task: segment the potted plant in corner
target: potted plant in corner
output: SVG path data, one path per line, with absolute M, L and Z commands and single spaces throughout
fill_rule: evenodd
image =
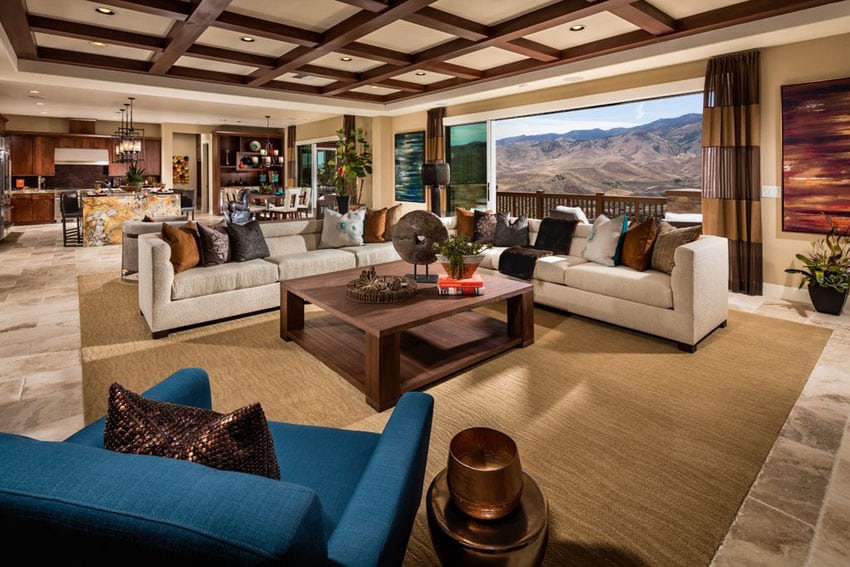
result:
M 366 176 L 372 173 L 372 155 L 365 131 L 361 128 L 357 128 L 347 136 L 343 129 L 336 130 L 338 139 L 335 158 L 328 164 L 335 167 L 336 173 L 334 183 L 336 188 L 338 208 L 339 212 L 343 214 L 347 212 L 350 202 L 359 203 L 362 196 L 362 191 Z
M 442 242 L 433 244 L 433 249 L 438 261 L 449 276 L 455 279 L 464 279 L 472 277 L 484 258 L 483 251 L 492 245 L 472 242 L 465 235 L 453 235 Z
M 804 269 L 789 268 L 784 271 L 790 274 L 800 274 L 802 277 L 799 288 L 808 283 L 809 296 L 816 311 L 836 315 L 841 313 L 850 288 L 850 235 L 845 231 L 839 231 L 832 219 L 828 218 L 830 229 L 823 238 L 811 243 L 812 250 L 808 255 L 796 254 L 796 258 L 804 264 Z

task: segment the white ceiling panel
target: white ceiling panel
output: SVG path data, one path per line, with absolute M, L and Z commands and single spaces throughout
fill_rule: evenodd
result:
M 560 50 L 634 31 L 640 28 L 608 12 L 604 12 L 526 36 L 526 38 L 552 47 Z M 573 32 L 568 28 L 578 24 L 586 26 L 584 30 Z
M 165 36 L 172 25 L 172 20 L 168 18 L 134 11 L 127 9 L 107 6 L 116 13 L 112 16 L 99 14 L 94 10 L 102 4 L 80 0 L 27 0 L 26 4 L 30 13 L 38 15 L 115 29 L 132 31 L 138 33 Z M 1 0 L 5 2 L 12 0 Z
M 220 28 L 210 27 L 205 30 L 195 43 L 211 46 L 271 57 L 278 57 L 294 48 L 295 44 L 277 41 L 258 36 L 253 36 L 254 42 L 245 42 L 240 39 L 248 34 L 230 31 Z
M 314 31 L 322 31 L 339 23 L 359 11 L 357 7 L 332 0 L 272 0 L 268 1 L 248 0 L 234 0 L 228 7 L 228 11 L 239 13 L 262 19 L 286 24 Z
M 389 25 L 363 37 L 358 41 L 371 45 L 408 53 L 417 52 L 446 42 L 456 38 L 455 36 L 405 21 L 396 21 Z
M 279 80 L 297 84 L 321 87 L 331 84 L 335 82 L 333 79 L 311 76 L 305 76 L 301 74 L 297 75 L 293 73 L 287 73 L 276 78 Z M 298 76 L 303 77 L 299 79 L 296 77 Z
M 382 62 L 376 61 L 354 56 L 350 56 L 339 53 L 333 52 L 313 60 L 310 64 L 317 66 L 353 72 L 363 72 L 383 65 Z M 352 59 L 350 61 L 342 61 L 343 57 Z
M 36 44 L 41 47 L 60 49 L 135 60 L 147 61 L 153 53 L 152 51 L 115 45 L 108 44 L 104 47 L 93 46 L 89 41 L 40 33 L 34 33 Z
M 510 63 L 526 59 L 528 59 L 521 55 L 495 47 L 489 47 L 478 51 L 452 59 L 446 61 L 449 63 L 479 70 L 484 70 Z
M 396 93 L 401 91 L 396 89 L 374 86 L 363 86 L 351 90 L 351 92 L 359 92 L 373 95 L 377 95 L 382 96 Z
M 557 0 L 439 0 L 431 5 L 434 8 L 486 25 L 493 25 L 540 8 L 550 4 L 557 3 Z
M 413 71 L 392 77 L 391 79 L 425 85 L 430 84 L 453 78 L 453 76 L 430 71 Z M 424 72 L 424 75 L 417 75 L 416 72 Z
M 182 56 L 177 60 L 176 65 L 178 66 L 227 73 L 241 75 L 249 75 L 255 71 L 256 67 L 228 63 L 204 59 L 188 56 Z
M 744 0 L 649 0 L 649 3 L 674 18 L 678 19 L 696 14 L 737 4 Z

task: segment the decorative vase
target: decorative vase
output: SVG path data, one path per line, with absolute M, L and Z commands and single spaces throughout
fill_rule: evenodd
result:
M 437 261 L 441 264 L 447 275 L 455 279 L 466 279 L 472 277 L 484 259 L 484 254 L 472 255 L 467 255 L 463 256 L 463 262 L 462 267 L 459 272 L 453 268 L 450 258 L 447 256 L 437 254 Z
M 848 293 L 839 291 L 833 288 L 824 287 L 819 285 L 810 285 L 808 288 L 810 298 L 814 307 L 818 312 L 836 315 L 840 315 L 846 300 Z
M 337 195 L 337 206 L 339 214 L 347 214 L 349 207 L 349 203 L 350 197 L 347 195 Z

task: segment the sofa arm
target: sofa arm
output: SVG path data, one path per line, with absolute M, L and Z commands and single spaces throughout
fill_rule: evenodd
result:
M 183 368 L 141 394 L 142 396 L 153 400 L 197 407 L 211 410 L 211 395 L 208 375 L 206 371 L 200 368 Z M 69 437 L 64 441 L 95 447 L 103 447 L 103 440 L 105 421 L 104 416 Z
M 150 325 L 152 331 L 158 330 L 151 325 L 154 314 L 157 309 L 171 301 L 171 292 L 174 276 L 174 269 L 170 259 L 171 253 L 170 246 L 156 234 L 145 234 L 139 236 L 138 249 L 138 275 L 139 307 Z
M 674 267 L 671 277 L 671 283 L 675 310 L 690 314 L 694 317 L 693 328 L 697 340 L 725 321 L 728 315 L 728 240 L 722 237 L 705 235 L 695 241 L 678 247 L 674 254 Z
M 105 564 L 109 562 L 141 564 L 325 565 L 327 560 L 321 504 L 316 493 L 309 488 L 246 473 L 219 470 L 188 461 L 144 455 L 127 454 L 69 443 L 40 441 L 12 434 L 0 434 L 0 528 L 8 542 L 32 539 L 46 543 L 29 548 L 27 557 L 37 563 L 49 556 L 59 555 L 67 563 Z
M 398 401 L 359 483 L 328 543 L 329 565 L 352 567 L 401 566 L 403 562 L 414 520 L 420 503 L 429 444 L 433 409 L 433 397 L 425 393 L 412 392 L 403 394 Z M 376 533 L 383 533 L 383 538 L 375 538 Z

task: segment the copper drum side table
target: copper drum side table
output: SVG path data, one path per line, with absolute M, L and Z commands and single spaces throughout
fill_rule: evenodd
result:
M 434 479 L 429 488 L 426 501 L 427 517 L 432 543 L 443 566 L 485 566 L 514 567 L 538 566 L 542 564 L 548 540 L 548 504 L 537 482 L 523 470 L 523 490 L 519 506 L 507 516 L 498 520 L 477 520 L 465 514 L 452 503 L 447 480 L 447 470 L 443 469 Z

